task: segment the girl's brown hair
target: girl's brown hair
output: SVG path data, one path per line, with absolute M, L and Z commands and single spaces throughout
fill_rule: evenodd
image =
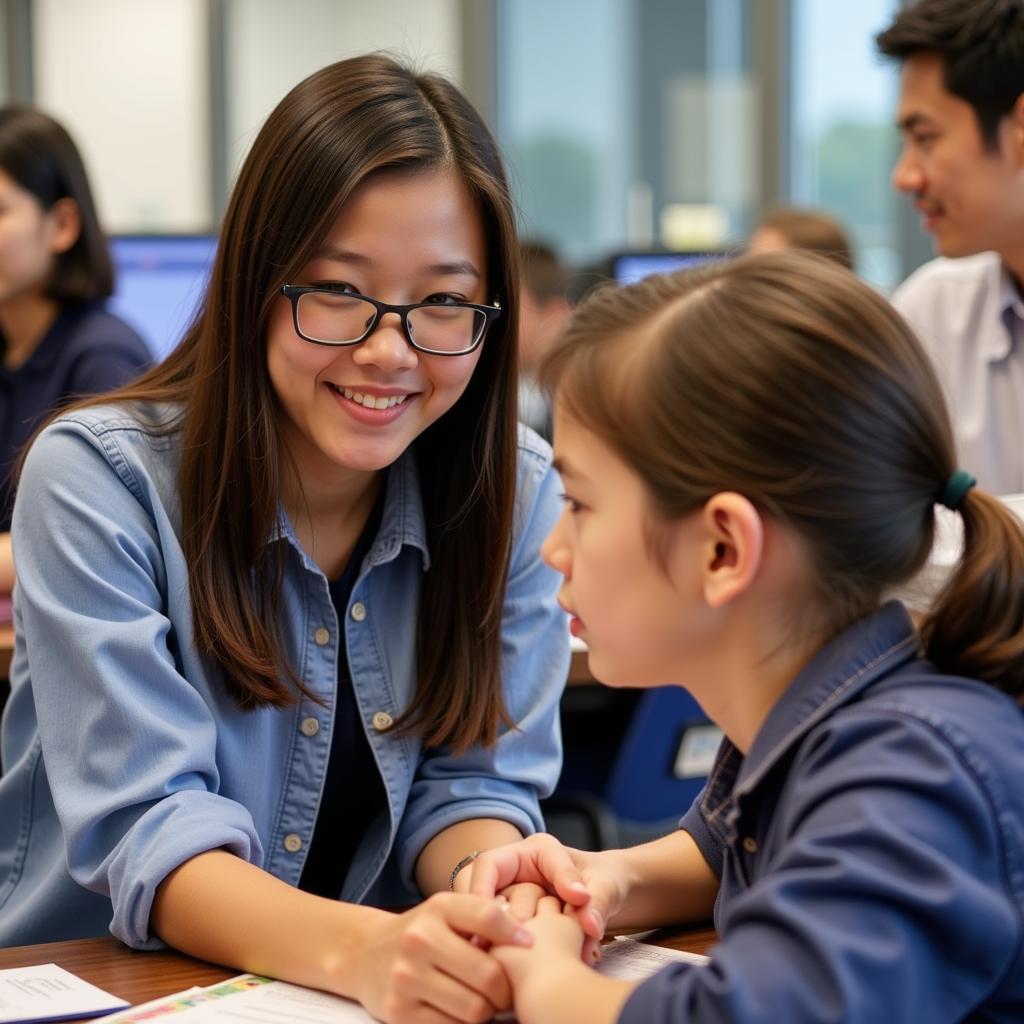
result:
M 243 707 L 286 706 L 306 691 L 284 655 L 279 629 L 284 548 L 268 544 L 278 511 L 282 451 L 275 424 L 276 405 L 267 370 L 266 342 L 269 317 L 282 287 L 312 258 L 356 186 L 385 168 L 413 172 L 449 169 L 459 177 L 478 206 L 487 240 L 490 301 L 500 301 L 504 311 L 485 339 L 480 360 L 464 395 L 414 443 L 432 562 L 421 589 L 417 630 L 419 676 L 414 700 L 398 724 L 432 745 L 492 744 L 507 720 L 500 675 L 501 622 L 512 534 L 516 466 L 515 349 L 518 267 L 513 207 L 497 146 L 477 112 L 451 83 L 437 75 L 416 73 L 377 53 L 327 66 L 297 85 L 268 117 L 243 165 L 224 219 L 206 298 L 180 346 L 160 365 L 134 384 L 87 404 L 170 402 L 182 409 L 173 429 L 181 432 L 180 482 L 184 551 L 189 564 L 196 644 L 222 668 L 228 690 Z
M 829 636 L 878 607 L 884 592 L 921 569 L 933 542 L 935 501 L 957 466 L 948 413 L 933 369 L 911 330 L 887 302 L 841 267 L 808 253 L 788 252 L 741 258 L 594 294 L 579 307 L 541 374 L 564 411 L 594 433 L 640 475 L 651 501 L 650 537 L 656 548 L 660 526 L 694 512 L 719 491 L 737 491 L 803 538 L 816 582 L 815 604 Z M 996 498 L 973 488 L 960 506 L 965 536 L 963 559 L 921 629 L 927 654 L 941 670 L 988 681 L 1024 701 L 1024 529 Z

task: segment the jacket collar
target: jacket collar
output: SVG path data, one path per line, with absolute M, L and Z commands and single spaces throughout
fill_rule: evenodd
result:
M 724 740 L 700 805 L 707 824 L 725 842 L 733 838 L 733 826 L 738 813 L 738 802 L 760 784 L 774 766 L 822 720 L 858 697 L 870 685 L 919 654 L 919 641 L 909 616 L 901 603 L 894 601 L 851 626 L 827 644 L 795 678 L 766 718 L 745 758 L 728 739 Z

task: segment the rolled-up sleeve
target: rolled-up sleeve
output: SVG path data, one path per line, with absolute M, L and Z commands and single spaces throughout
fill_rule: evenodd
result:
M 413 885 L 415 863 L 426 844 L 438 833 L 460 821 L 489 817 L 510 822 L 525 835 L 544 828 L 538 801 L 552 792 L 561 768 L 561 741 L 558 707 L 567 678 L 570 653 L 567 620 L 556 601 L 561 577 L 541 561 L 540 546 L 560 516 L 560 479 L 551 467 L 550 448 L 532 434 L 520 450 L 518 529 L 514 543 L 502 627 L 502 670 L 506 705 L 516 728 L 505 730 L 493 748 L 474 747 L 459 757 L 444 749 L 427 753 L 420 763 L 397 838 L 399 866 L 406 882 Z
M 113 439 L 71 419 L 49 427 L 31 448 L 20 483 L 14 519 L 20 617 L 46 772 L 65 841 L 68 869 L 77 883 L 112 900 L 111 932 L 133 947 L 159 946 L 148 930 L 154 892 L 170 871 L 200 852 L 223 847 L 256 864 L 262 860 L 261 843 L 247 808 L 218 795 L 217 732 L 211 697 L 184 678 L 173 652 L 182 641 L 167 614 L 167 581 L 163 545 L 175 539 L 145 479 L 134 473 Z

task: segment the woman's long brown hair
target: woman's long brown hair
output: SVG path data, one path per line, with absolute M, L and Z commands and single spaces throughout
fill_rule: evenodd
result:
M 418 679 L 414 699 L 398 723 L 429 746 L 491 744 L 508 721 L 500 673 L 501 625 L 513 526 L 516 475 L 515 350 L 518 268 L 513 207 L 497 146 L 477 112 L 450 82 L 436 75 L 417 75 L 384 55 L 367 55 L 328 66 L 297 85 L 269 116 L 245 161 L 226 212 L 205 300 L 182 341 L 166 361 L 130 386 L 87 403 L 172 403 L 181 409 L 172 429 L 181 434 L 180 483 L 184 553 L 188 562 L 196 644 L 223 670 L 226 687 L 242 707 L 287 706 L 307 692 L 286 659 L 280 634 L 283 547 L 268 544 L 279 510 L 281 456 L 275 400 L 267 372 L 266 339 L 270 313 L 282 287 L 311 259 L 356 187 L 377 171 L 450 169 L 461 178 L 478 207 L 487 237 L 490 301 L 500 300 L 504 313 L 491 328 L 472 379 L 458 403 L 414 442 L 432 562 L 423 582 L 417 631 Z
M 935 503 L 956 466 L 950 418 L 934 371 L 911 329 L 885 300 L 839 265 L 805 253 L 789 252 L 736 259 L 595 294 L 579 306 L 541 372 L 561 408 L 593 432 L 639 474 L 650 496 L 652 556 L 657 557 L 662 526 L 693 512 L 719 491 L 737 491 L 801 536 L 813 566 L 817 592 L 800 615 L 826 638 L 877 608 L 885 591 L 919 571 L 933 544 Z M 942 671 L 991 682 L 1024 704 L 1024 529 L 996 498 L 973 488 L 961 505 L 966 545 L 960 565 L 921 628 L 927 654 Z

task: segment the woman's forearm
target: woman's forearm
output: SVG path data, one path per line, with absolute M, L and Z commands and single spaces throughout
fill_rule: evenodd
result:
M 381 916 L 390 917 L 385 911 L 327 900 L 298 890 L 228 852 L 217 850 L 198 855 L 180 866 L 159 887 L 152 911 L 152 930 L 171 946 L 199 958 L 357 998 L 357 952 L 366 933 Z
M 473 852 L 492 848 L 523 839 L 521 833 L 514 825 L 500 819 L 473 819 L 458 823 L 440 832 L 425 846 L 416 863 L 416 881 L 424 895 L 447 890 L 452 871 L 459 861 Z M 456 880 L 456 891 L 463 891 Z
M 0 594 L 10 594 L 14 587 L 15 577 L 11 533 L 0 533 Z

